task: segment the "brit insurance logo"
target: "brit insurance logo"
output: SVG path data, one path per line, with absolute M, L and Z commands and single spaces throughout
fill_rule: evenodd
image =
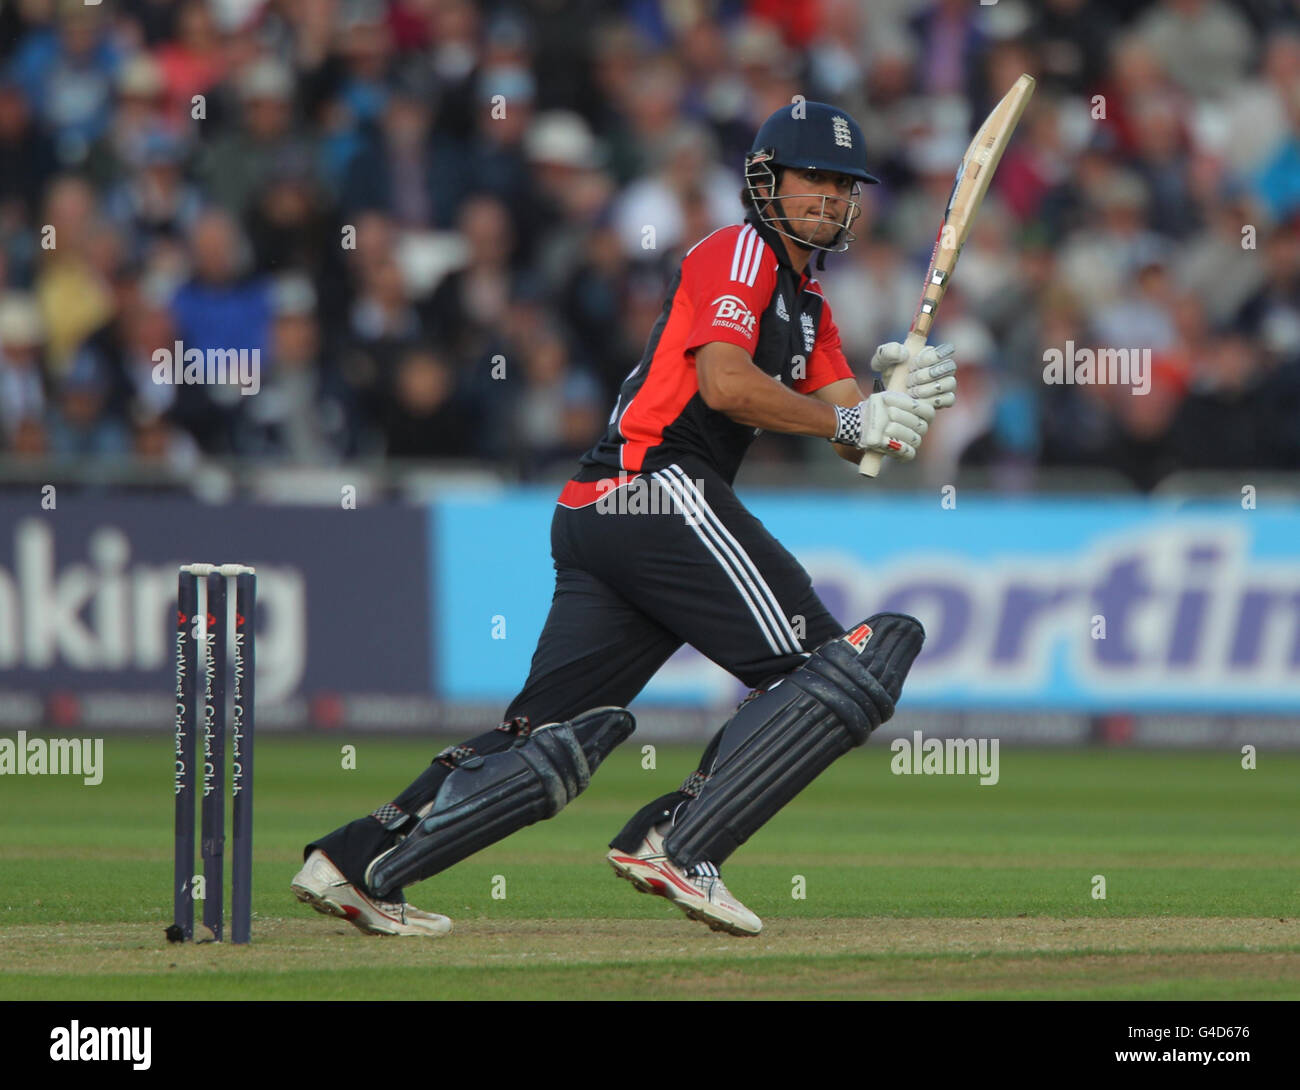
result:
M 730 327 L 748 335 L 752 335 L 756 319 L 743 300 L 736 296 L 728 294 L 717 298 L 709 305 L 718 305 L 712 324 Z

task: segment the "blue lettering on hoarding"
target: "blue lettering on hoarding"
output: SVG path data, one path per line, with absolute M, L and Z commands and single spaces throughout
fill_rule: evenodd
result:
M 965 499 L 957 510 L 942 511 L 926 500 L 890 499 L 860 502 L 759 494 L 748 498 L 756 515 L 806 565 L 827 607 L 847 625 L 881 609 L 915 613 L 927 627 L 927 644 L 907 683 L 907 703 L 919 708 L 1300 710 L 1300 512 L 1244 512 L 1235 504 L 1181 508 L 1172 504 L 1112 499 L 1101 501 Z M 433 548 L 442 609 L 436 687 L 451 699 L 509 699 L 522 682 L 554 588 L 547 542 L 554 495 L 532 491 L 488 503 L 440 502 Z M 726 701 L 736 684 L 699 655 L 681 655 L 647 688 L 643 699 L 667 702 Z M 491 641 L 488 621 L 496 613 L 510 616 L 509 639 Z

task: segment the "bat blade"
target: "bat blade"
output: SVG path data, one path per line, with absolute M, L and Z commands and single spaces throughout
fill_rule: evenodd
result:
M 957 169 L 953 187 L 936 240 L 917 309 L 904 344 L 911 360 L 925 345 L 938 308 L 946 292 L 958 259 L 998 164 L 1034 91 L 1035 79 L 1023 73 L 987 117 L 968 146 Z M 859 474 L 877 477 L 883 462 L 883 455 L 868 450 L 859 463 Z M 906 366 L 900 365 L 894 371 L 886 388 L 903 393 L 906 388 Z

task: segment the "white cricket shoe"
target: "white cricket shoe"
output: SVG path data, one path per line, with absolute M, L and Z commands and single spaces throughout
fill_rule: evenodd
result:
M 445 916 L 426 912 L 406 903 L 382 901 L 369 897 L 347 880 L 325 853 L 318 849 L 313 851 L 291 883 L 291 889 L 299 901 L 308 904 L 318 912 L 345 919 L 367 934 L 437 936 L 449 933 L 453 927 L 451 919 Z
M 762 921 L 729 891 L 719 876 L 690 876 L 670 861 L 665 853 L 662 834 L 652 827 L 637 852 L 629 854 L 613 849 L 606 857 L 618 875 L 632 882 L 639 891 L 663 896 L 679 907 L 690 918 L 707 924 L 711 929 L 743 936 L 757 935 L 762 930 Z

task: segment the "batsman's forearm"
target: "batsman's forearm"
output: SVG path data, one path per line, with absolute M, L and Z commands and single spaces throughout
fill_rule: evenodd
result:
M 737 423 L 774 432 L 830 439 L 837 431 L 837 416 L 832 406 L 809 396 L 796 393 L 763 374 L 761 380 L 741 387 L 719 405 L 710 405 Z

